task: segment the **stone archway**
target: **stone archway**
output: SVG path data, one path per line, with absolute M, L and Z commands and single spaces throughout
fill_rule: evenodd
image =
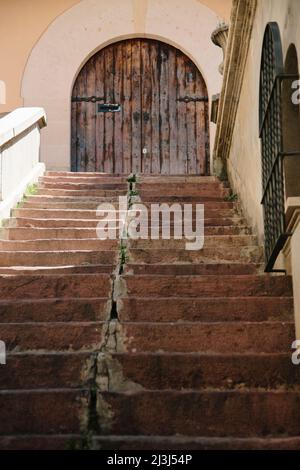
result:
M 22 85 L 22 95 L 25 106 L 41 106 L 45 108 L 48 119 L 48 130 L 43 134 L 42 149 L 42 159 L 50 169 L 70 170 L 70 117 L 71 113 L 70 98 L 75 79 L 82 66 L 93 54 L 107 45 L 120 40 L 136 37 L 146 37 L 163 41 L 179 49 L 191 58 L 202 74 L 206 82 L 209 96 L 219 92 L 221 88 L 221 77 L 218 72 L 218 67 L 222 57 L 221 51 L 212 44 L 210 37 L 218 22 L 217 14 L 196 0 L 174 0 L 171 9 L 168 0 L 148 0 L 142 21 L 137 21 L 133 0 L 104 0 L 100 2 L 92 0 L 84 0 L 60 16 L 52 23 L 33 49 L 25 69 Z M 214 125 L 211 129 L 211 145 L 213 145 Z

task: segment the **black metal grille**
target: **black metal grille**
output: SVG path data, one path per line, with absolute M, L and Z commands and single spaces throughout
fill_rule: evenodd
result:
M 264 38 L 262 54 L 260 78 L 260 134 L 262 149 L 262 172 L 263 194 L 262 200 L 264 216 L 266 272 L 273 272 L 275 262 L 289 235 L 286 231 L 285 211 L 284 174 L 283 162 L 286 156 L 293 155 L 297 152 L 284 152 L 283 144 L 282 111 L 282 85 L 284 80 L 296 78 L 299 76 L 285 75 L 284 70 L 282 48 L 278 24 L 272 22 L 267 25 Z

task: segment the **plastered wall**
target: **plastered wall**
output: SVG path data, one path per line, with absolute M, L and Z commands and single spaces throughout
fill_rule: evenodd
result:
M 210 37 L 220 20 L 219 12 L 224 12 L 224 1 L 218 12 L 212 10 L 197 0 L 125 0 L 82 0 L 55 19 L 34 46 L 28 59 L 23 75 L 21 92 L 24 106 L 41 106 L 45 108 L 48 119 L 48 127 L 42 138 L 42 159 L 47 165 L 49 169 L 70 170 L 70 99 L 74 81 L 80 69 L 90 56 L 108 44 L 131 37 L 147 37 L 161 40 L 180 49 L 194 61 L 206 80 L 209 96 L 220 91 L 222 82 L 218 67 L 222 59 L 222 51 L 212 43 Z M 211 125 L 211 144 L 213 144 L 214 132 L 214 125 Z M 216 6 L 217 2 L 210 1 Z M 209 4 L 209 0 L 204 1 Z

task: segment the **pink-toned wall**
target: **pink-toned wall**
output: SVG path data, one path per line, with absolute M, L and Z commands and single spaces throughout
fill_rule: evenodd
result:
M 0 0 L 0 81 L 4 82 L 6 86 L 6 97 L 4 105 L 0 98 L 0 113 L 10 111 L 15 108 L 23 105 L 23 101 L 21 97 L 21 86 L 24 70 L 32 49 L 39 40 L 42 35 L 56 18 L 73 6 L 79 3 L 82 0 Z M 221 18 L 228 20 L 230 15 L 232 0 L 196 0 L 213 10 Z M 135 5 L 136 15 L 136 21 L 142 21 L 145 0 L 132 0 Z M 173 0 L 169 0 L 171 9 Z
M 0 78 L 6 85 L 6 104 L 0 104 L 0 113 L 12 110 L 23 105 L 21 97 L 21 83 L 24 69 L 32 48 L 55 18 L 81 0 L 0 0 Z

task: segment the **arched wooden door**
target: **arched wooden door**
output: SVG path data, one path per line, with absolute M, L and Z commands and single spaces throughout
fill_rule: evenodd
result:
M 145 39 L 132 39 L 113 44 L 95 54 L 82 68 L 76 80 L 72 95 L 72 171 L 96 171 L 112 173 L 192 174 L 207 175 L 209 170 L 208 98 L 204 79 L 195 65 L 188 57 L 174 47 L 155 40 Z

